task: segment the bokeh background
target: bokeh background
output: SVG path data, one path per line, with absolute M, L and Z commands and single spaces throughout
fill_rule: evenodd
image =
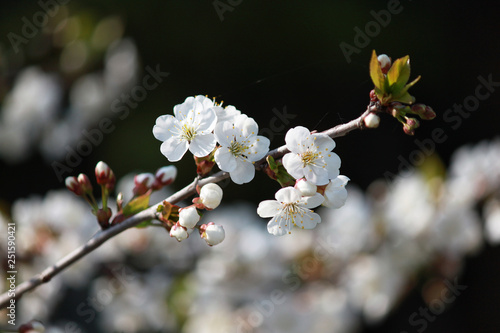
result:
M 401 170 L 401 155 L 405 160 L 418 147 L 414 141 L 430 138 L 433 129 L 442 128 L 449 138 L 444 143 L 436 144 L 432 160 L 434 173 L 442 173 L 450 164 L 452 154 L 460 147 L 494 139 L 498 134 L 500 94 L 495 91 L 455 129 L 443 119 L 443 113 L 476 92 L 480 76 L 500 81 L 498 56 L 500 37 L 495 3 L 490 1 L 400 1 L 401 12 L 390 15 L 390 21 L 347 61 L 339 45 L 345 43 L 355 46 L 356 27 L 364 30 L 367 23 L 374 21 L 372 11 L 386 10 L 391 1 L 232 1 L 114 1 L 71 0 L 61 5 L 40 31 L 13 47 L 12 33 L 23 37 L 24 18 L 33 23 L 33 15 L 44 10 L 36 1 L 10 1 L 1 5 L 0 16 L 0 164 L 0 204 L 5 215 L 10 217 L 15 200 L 64 188 L 53 167 L 55 161 L 65 163 L 66 147 L 75 148 L 82 138 L 82 131 L 95 129 L 103 118 L 112 119 L 115 128 L 64 177 L 82 172 L 92 174 L 96 161 L 105 160 L 119 178 L 133 172 L 152 172 L 167 163 L 151 131 L 158 115 L 169 113 L 188 96 L 203 94 L 235 107 L 257 120 L 261 128 L 268 128 L 276 110 L 293 116 L 282 131 L 275 131 L 271 143 L 274 148 L 282 144 L 286 129 L 300 124 L 311 129 L 323 130 L 355 118 L 365 110 L 372 85 L 367 71 L 372 50 L 397 58 L 410 54 L 413 78 L 420 74 L 423 79 L 411 90 L 417 101 L 432 106 L 438 115 L 435 120 L 422 122 L 414 137 L 405 135 L 399 123 L 388 115 L 382 115 L 379 129 L 354 132 L 337 140 L 336 152 L 342 159 L 341 173 L 349 176 L 352 185 L 364 190 L 388 172 L 396 174 Z M 498 261 L 500 249 L 486 244 L 476 254 L 465 259 L 459 280 L 469 287 L 448 309 L 426 328 L 426 332 L 496 332 L 500 324 L 497 308 L 500 297 Z M 425 305 L 421 292 L 422 282 L 416 282 L 392 311 L 375 323 L 360 322 L 362 332 L 400 332 L 408 329 L 408 315 Z M 226 206 L 236 205 L 243 201 L 256 205 L 263 200 L 272 198 L 277 188 L 260 173 L 252 183 L 241 186 L 231 184 L 224 188 Z M 113 103 L 140 83 L 147 73 L 146 67 L 159 69 L 170 74 L 121 119 L 122 113 L 113 112 Z M 171 190 L 179 189 L 194 178 L 195 167 L 187 155 L 177 166 L 180 172 Z M 49 317 L 55 322 L 66 317 L 63 305 Z M 85 298 L 88 290 L 80 286 L 70 297 Z M 224 13 L 217 12 L 214 3 L 228 8 Z M 85 328 L 93 333 L 103 329 L 95 325 Z M 173 242 L 166 233 L 164 242 Z

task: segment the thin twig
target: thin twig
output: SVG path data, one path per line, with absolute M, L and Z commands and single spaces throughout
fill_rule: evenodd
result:
M 91 252 L 107 241 L 120 233 L 141 223 L 141 222 L 155 218 L 157 209 L 161 202 L 160 202 L 130 217 L 118 224 L 97 233 L 83 245 L 74 250 L 55 263 L 55 264 L 47 268 L 29 280 L 22 283 L 16 287 L 15 292 L 11 297 L 8 292 L 0 295 L 0 309 L 6 307 L 9 303 L 11 298 L 18 299 L 25 293 L 36 288 L 40 285 L 49 281 L 55 276 L 66 268 Z M 174 204 L 191 196 L 196 192 L 196 185 L 201 187 L 206 184 L 219 182 L 229 177 L 229 173 L 221 171 L 213 175 L 202 179 L 196 178 L 192 183 L 165 199 L 169 203 Z M 363 119 L 371 112 L 378 111 L 376 107 L 370 104 L 366 111 L 359 117 L 345 124 L 341 124 L 323 132 L 333 138 L 343 136 L 355 129 L 360 129 L 364 128 Z M 269 152 L 266 156 L 272 156 L 275 160 L 280 158 L 289 151 L 285 145 Z M 256 168 L 260 169 L 265 161 L 265 158 L 255 163 Z

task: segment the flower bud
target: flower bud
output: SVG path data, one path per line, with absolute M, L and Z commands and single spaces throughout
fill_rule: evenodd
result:
M 398 102 L 394 102 L 389 106 L 393 107 L 389 110 L 391 110 L 391 115 L 394 117 L 403 116 L 407 113 L 406 112 L 410 111 L 409 107 Z
M 364 119 L 365 126 L 368 128 L 376 128 L 378 127 L 380 122 L 380 118 L 377 114 L 373 113 L 369 113 Z
M 24 324 L 20 326 L 18 332 L 21 333 L 43 333 L 45 332 L 45 328 L 43 324 L 39 321 L 35 320 L 33 320 L 28 323 Z
M 184 208 L 179 211 L 179 224 L 184 227 L 188 229 L 193 229 L 196 225 L 200 219 L 200 215 L 199 215 L 197 210 L 195 206 L 190 206 L 185 208 Z
M 137 196 L 144 194 L 154 186 L 155 180 L 156 179 L 154 175 L 150 173 L 140 173 L 142 174 L 137 174 L 134 178 L 134 182 L 135 186 L 133 190 L 134 195 Z
M 423 104 L 416 104 L 411 107 L 411 111 L 419 116 L 421 119 L 426 120 L 431 120 L 435 118 L 436 114 L 431 107 L 427 106 Z
M 222 189 L 217 184 L 213 183 L 210 183 L 205 185 L 201 188 L 200 195 L 200 200 L 203 205 L 208 209 L 214 209 L 219 206 L 220 203 L 222 199 L 223 193 Z
M 379 99 L 378 98 L 374 89 L 372 90 L 371 90 L 369 95 L 370 97 L 370 101 L 375 102 Z
M 86 193 L 91 193 L 93 189 L 90 180 L 88 176 L 82 173 L 80 174 L 79 174 L 77 179 L 83 192 Z
M 304 178 L 302 178 L 297 180 L 294 187 L 297 189 L 301 192 L 303 196 L 312 196 L 316 194 L 317 190 L 317 186 L 314 184 L 308 181 Z
M 391 58 L 389 57 L 385 54 L 382 54 L 377 57 L 381 67 L 382 73 L 387 74 L 392 64 L 391 63 Z
M 203 238 L 207 243 L 210 246 L 216 245 L 220 243 L 224 240 L 225 236 L 225 232 L 222 226 L 220 225 L 216 225 L 212 222 L 207 223 L 209 224 L 204 224 L 200 226 L 200 232 L 201 238 Z
M 112 215 L 112 212 L 110 208 L 108 207 L 105 209 L 98 209 L 96 214 L 97 218 L 99 224 L 103 230 L 108 228 L 110 226 L 109 221 Z
M 165 166 L 157 170 L 155 176 L 155 181 L 152 187 L 156 190 L 169 185 L 174 181 L 177 175 L 177 169 L 175 166 L 171 165 L 169 166 Z
M 176 238 L 179 242 L 188 238 L 189 237 L 189 233 L 187 232 L 186 228 L 180 225 L 178 221 L 170 230 L 170 236 Z
M 414 135 L 415 133 L 415 129 L 419 127 L 420 125 L 419 121 L 417 119 L 413 118 L 406 118 L 406 123 L 404 124 L 403 125 L 404 132 L 408 135 Z
M 65 180 L 65 184 L 68 190 L 69 190 L 74 193 L 78 196 L 81 196 L 83 193 L 83 191 L 79 182 L 77 178 L 73 176 L 71 177 L 67 177 Z
M 96 166 L 95 171 L 96 179 L 98 184 L 101 185 L 106 185 L 106 186 L 109 190 L 113 189 L 116 182 L 116 178 L 112 170 L 105 162 L 101 161 L 99 161 Z

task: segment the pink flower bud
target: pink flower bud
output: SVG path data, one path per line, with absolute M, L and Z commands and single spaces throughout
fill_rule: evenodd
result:
M 222 226 L 220 225 L 216 225 L 212 222 L 207 223 L 209 224 L 204 224 L 200 226 L 200 232 L 201 238 L 202 238 L 206 241 L 209 246 L 213 246 L 218 244 L 222 242 L 224 240 L 225 236 L 225 232 Z
M 153 174 L 149 173 L 143 173 L 136 175 L 134 178 L 134 182 L 135 186 L 133 190 L 134 195 L 138 196 L 139 195 L 145 194 L 148 190 L 152 189 L 155 182 L 155 177 Z
M 88 176 L 82 173 L 78 175 L 78 178 L 77 178 L 81 188 L 84 193 L 91 193 L 93 189 L 92 185 Z
M 186 228 L 180 225 L 178 221 L 170 230 L 170 236 L 176 238 L 179 242 L 188 238 L 189 236 L 189 234 Z
M 165 186 L 167 186 L 171 184 L 175 179 L 177 175 L 177 169 L 175 166 L 171 165 L 170 166 L 166 166 L 161 168 L 156 171 L 155 178 L 155 182 L 153 186 L 155 190 L 157 190 Z
M 78 196 L 80 196 L 84 193 L 83 192 L 82 188 L 77 178 L 73 176 L 71 177 L 67 177 L 65 180 L 65 184 L 68 190 L 72 191 L 74 193 Z
M 105 162 L 101 161 L 97 163 L 95 170 L 96 179 L 98 184 L 101 185 L 106 185 L 107 188 L 111 190 L 114 186 L 116 182 L 116 178 L 112 170 Z

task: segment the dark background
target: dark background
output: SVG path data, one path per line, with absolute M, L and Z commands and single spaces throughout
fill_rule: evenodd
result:
M 375 179 L 383 178 L 386 171 L 397 173 L 400 166 L 399 155 L 406 159 L 417 147 L 415 141 L 429 138 L 433 129 L 442 127 L 449 139 L 436 146 L 436 152 L 446 166 L 452 153 L 459 146 L 497 137 L 500 120 L 498 107 L 500 92 L 495 92 L 455 130 L 443 118 L 444 112 L 474 93 L 480 76 L 492 75 L 493 81 L 500 81 L 498 53 L 500 43 L 498 13 L 494 1 L 401 1 L 402 11 L 392 16 L 389 23 L 347 62 L 339 46 L 342 41 L 354 46 L 355 26 L 363 30 L 366 24 L 374 19 L 370 11 L 386 10 L 388 1 L 242 1 L 220 19 L 211 1 L 94 1 L 72 0 L 67 4 L 74 12 L 83 11 L 96 17 L 118 14 L 126 23 L 126 35 L 137 43 L 142 63 L 141 68 L 158 66 L 171 74 L 124 120 L 115 120 L 116 127 L 74 173 L 92 174 L 96 161 L 105 160 L 119 177 L 133 171 L 151 172 L 169 163 L 159 151 L 160 142 L 152 136 L 152 126 L 159 115 L 172 112 L 172 107 L 192 95 L 201 94 L 223 100 L 225 105 L 232 105 L 257 120 L 261 128 L 267 127 L 274 108 L 296 115 L 286 127 L 303 125 L 312 129 L 323 130 L 355 118 L 365 110 L 372 86 L 368 73 L 368 64 L 372 50 L 390 55 L 394 59 L 410 54 L 413 78 L 421 74 L 423 79 L 410 91 L 417 101 L 432 106 L 438 115 L 434 121 L 423 122 L 414 137 L 405 135 L 399 122 L 384 114 L 378 130 L 356 131 L 337 140 L 336 151 L 342 159 L 341 172 L 364 189 Z M 450 309 L 429 325 L 426 332 L 496 332 L 500 324 L 497 304 L 500 297 L 498 261 L 500 250 L 487 247 L 478 256 L 468 259 L 461 281 L 469 287 Z M 0 160 L 0 197 L 5 210 L 15 199 L 62 187 L 49 164 L 36 154 L 24 162 L 13 166 Z M 20 30 L 23 17 L 40 10 L 35 1 L 2 2 L 0 10 L 0 42 L 9 47 L 7 32 Z M 403 302 L 398 310 L 377 328 L 367 329 L 367 332 L 417 332 L 408 323 L 408 316 L 424 304 L 416 290 Z M 226 202 L 243 199 L 258 202 L 275 194 L 276 185 L 262 186 L 265 176 L 259 173 L 255 182 L 243 186 L 231 185 L 226 188 Z M 175 186 L 180 187 L 193 179 L 195 167 L 187 157 L 177 164 L 180 173 Z M 16 71 L 4 67 L 2 94 L 12 85 Z M 273 137 L 272 148 L 283 144 L 285 130 Z M 26 64 L 38 64 L 40 59 L 28 58 Z M 95 63 L 93 69 L 98 70 L 102 63 Z

